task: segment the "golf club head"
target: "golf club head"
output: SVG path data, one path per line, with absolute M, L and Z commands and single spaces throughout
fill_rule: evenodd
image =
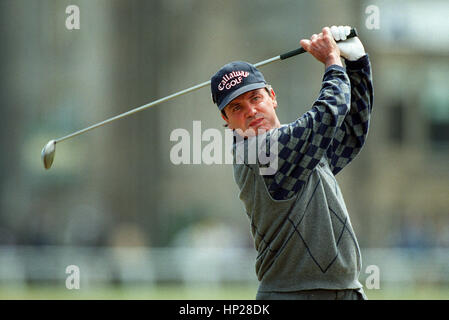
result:
M 55 140 L 51 140 L 45 145 L 43 149 L 42 148 L 41 156 L 44 166 L 45 169 L 49 169 L 51 166 L 53 162 L 55 154 L 55 150 L 56 142 Z

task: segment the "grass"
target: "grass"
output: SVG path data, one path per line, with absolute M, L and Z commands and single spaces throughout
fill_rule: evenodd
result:
M 63 286 L 59 287 L 53 286 L 34 286 L 21 287 L 11 286 L 0 286 L 0 300 L 73 300 L 80 299 L 91 300 L 95 299 L 108 300 L 210 300 L 254 300 L 257 287 L 245 285 L 229 285 L 219 286 L 197 285 L 193 286 L 175 285 L 161 285 L 150 287 L 139 286 L 127 287 L 110 286 L 81 288 L 78 290 L 68 290 Z M 364 290 L 370 300 L 445 300 L 449 299 L 449 287 L 437 288 L 439 287 L 425 286 L 413 287 L 411 286 L 403 287 L 399 287 L 374 290 Z

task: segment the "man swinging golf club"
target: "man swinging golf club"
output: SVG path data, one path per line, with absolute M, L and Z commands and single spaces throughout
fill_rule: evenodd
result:
M 276 113 L 277 103 L 275 92 L 266 82 L 263 75 L 251 64 L 239 61 L 229 63 L 221 68 L 211 79 L 212 97 L 228 127 L 237 131 L 245 137 L 243 144 L 253 139 L 248 132 L 264 133 L 276 139 L 278 146 L 278 169 L 273 175 L 260 175 L 260 163 L 234 163 L 234 178 L 240 190 L 239 197 L 243 202 L 251 224 L 251 230 L 258 253 L 256 260 L 256 272 L 260 283 L 256 299 L 367 299 L 358 280 L 361 268 L 361 255 L 355 234 L 350 221 L 343 197 L 335 177 L 360 151 L 367 137 L 373 100 L 373 91 L 370 61 L 358 36 L 346 40 L 351 27 L 324 27 L 321 33 L 300 41 L 301 46 L 326 66 L 319 95 L 311 109 L 291 123 L 281 125 Z M 341 56 L 345 59 L 346 68 L 342 66 Z

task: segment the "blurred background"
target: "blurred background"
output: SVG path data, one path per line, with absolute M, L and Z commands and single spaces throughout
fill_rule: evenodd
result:
M 323 26 L 348 25 L 356 27 L 372 62 L 375 94 L 372 122 L 367 143 L 358 158 L 337 176 L 362 251 L 363 265 L 360 278 L 369 299 L 449 299 L 449 293 L 449 89 L 449 3 L 445 1 L 345 1 L 249 0 L 214 1 L 202 0 L 98 0 L 94 1 L 70 0 L 0 0 L 1 51 L 0 184 L 0 299 L 254 299 L 257 287 L 254 266 L 255 255 L 248 220 L 234 183 L 231 165 L 174 165 L 170 160 L 170 150 L 175 144 L 169 137 L 174 129 L 183 128 L 192 133 L 192 121 L 200 120 L 203 131 L 209 128 L 222 129 L 223 122 L 206 88 L 131 116 L 58 145 L 53 167 L 47 171 L 43 168 L 39 152 L 47 142 L 157 99 L 207 80 L 223 65 L 232 60 L 243 60 L 255 63 L 299 47 L 300 39 L 319 32 Z M 262 67 L 265 77 L 277 93 L 280 123 L 291 122 L 308 110 L 318 95 L 324 68 L 308 54 Z M 80 29 L 66 29 L 66 7 L 76 5 L 80 11 Z M 80 269 L 80 290 L 68 290 L 66 268 L 74 264 Z M 372 270 L 369 266 L 379 267 L 379 288 L 367 288 Z

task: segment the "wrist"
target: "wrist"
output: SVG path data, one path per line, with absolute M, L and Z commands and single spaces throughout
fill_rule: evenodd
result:
M 337 54 L 330 54 L 325 60 L 324 64 L 326 69 L 330 66 L 333 65 L 337 65 L 342 67 L 343 65 L 340 56 Z

